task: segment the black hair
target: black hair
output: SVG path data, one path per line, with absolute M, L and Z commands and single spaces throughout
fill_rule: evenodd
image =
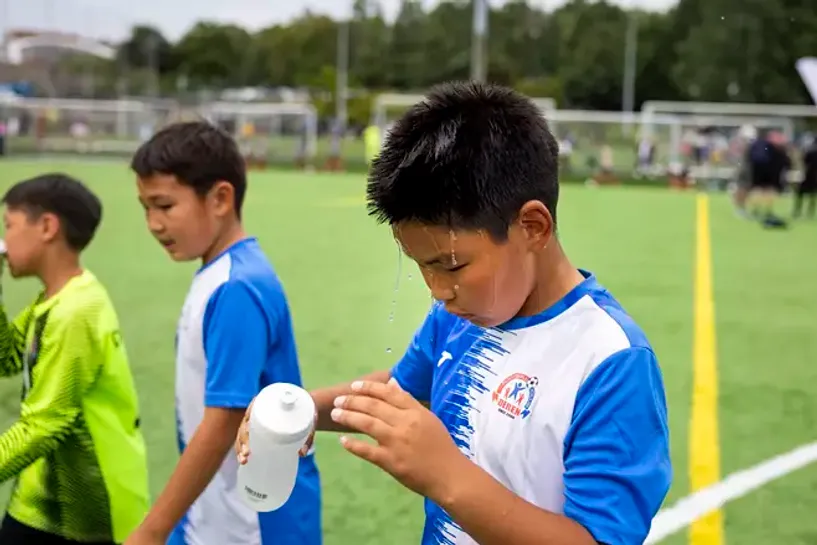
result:
M 547 207 L 555 222 L 559 192 L 558 173 L 558 145 L 542 113 L 530 99 L 510 89 L 496 85 L 471 82 L 454 82 L 435 87 L 394 124 L 370 170 L 367 187 L 368 212 L 380 222 L 394 224 L 407 220 L 464 229 L 485 229 L 498 242 L 506 241 L 509 226 L 517 217 L 522 205 L 529 200 L 539 200 Z
M 102 215 L 102 205 L 98 197 L 79 181 L 65 174 L 59 173 L 50 173 L 20 182 L 11 187 L 2 198 L 2 202 L 10 209 L 23 211 L 32 217 L 38 217 L 45 213 L 51 213 L 59 218 L 62 232 L 68 246 L 75 251 L 80 252 L 91 242 L 101 221 Z
M 245 162 L 234 139 L 225 131 L 205 121 L 195 121 L 172 124 L 159 131 L 140 147 L 131 160 L 131 169 L 141 178 L 147 178 L 159 174 L 175 176 L 179 183 L 190 186 L 199 196 L 206 195 L 217 182 L 225 181 L 232 185 L 234 190 L 234 208 L 239 219 L 247 186 Z

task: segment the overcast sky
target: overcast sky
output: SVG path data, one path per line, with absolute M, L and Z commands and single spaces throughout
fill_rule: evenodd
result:
M 143 22 L 158 26 L 172 39 L 179 38 L 195 21 L 204 19 L 238 23 L 253 30 L 275 23 L 287 21 L 306 10 L 340 16 L 349 10 L 351 0 L 196 0 L 189 2 L 182 0 L 0 0 L 0 30 L 15 28 L 57 29 L 112 39 L 122 38 L 134 23 Z M 637 6 L 654 10 L 664 10 L 677 0 L 611 0 L 621 5 Z M 379 0 L 389 16 L 394 16 L 400 0 Z M 536 4 L 552 7 L 562 4 L 564 0 L 531 0 Z M 426 5 L 433 5 L 440 0 L 423 0 Z M 501 4 L 503 0 L 490 0 L 493 5 Z

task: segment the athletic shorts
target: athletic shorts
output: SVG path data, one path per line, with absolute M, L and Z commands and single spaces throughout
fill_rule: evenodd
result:
M 19 522 L 6 514 L 0 527 L 0 544 L 5 545 L 116 545 L 110 542 L 90 544 L 69 540 L 59 536 L 34 529 Z

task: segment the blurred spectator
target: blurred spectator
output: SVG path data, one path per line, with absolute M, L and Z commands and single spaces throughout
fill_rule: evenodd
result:
M 813 140 L 805 151 L 803 158 L 804 170 L 804 174 L 795 196 L 794 213 L 794 217 L 798 219 L 801 215 L 803 202 L 807 197 L 808 201 L 808 216 L 813 219 L 815 216 L 815 210 L 817 207 L 817 140 Z

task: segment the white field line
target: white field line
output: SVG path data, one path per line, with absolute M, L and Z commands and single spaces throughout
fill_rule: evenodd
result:
M 733 473 L 718 483 L 703 489 L 680 500 L 670 507 L 661 510 L 653 520 L 651 531 L 644 545 L 654 544 L 687 527 L 710 512 L 771 482 L 817 461 L 817 441 L 799 447 L 789 452 L 772 458 L 750 468 Z

